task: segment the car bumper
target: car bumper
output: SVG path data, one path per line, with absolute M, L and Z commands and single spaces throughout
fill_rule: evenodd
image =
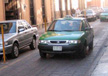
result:
M 9 46 L 5 46 L 5 54 L 10 54 L 12 50 L 12 45 L 7 45 Z M 0 46 L 0 55 L 3 55 L 3 48 L 4 47 Z
M 108 21 L 108 17 L 101 17 L 100 19 L 104 21 Z
M 62 53 L 60 54 L 64 53 L 68 53 L 66 54 L 70 53 L 74 53 L 81 50 L 82 45 L 80 44 L 76 45 L 38 45 L 39 52 L 40 51 L 44 53 L 52 53 L 57 54 Z M 61 46 L 62 48 L 62 50 L 60 51 L 55 51 L 53 50 L 53 46 Z

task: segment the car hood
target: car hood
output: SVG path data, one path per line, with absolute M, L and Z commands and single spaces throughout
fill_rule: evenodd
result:
M 4 34 L 4 41 L 6 41 L 16 35 L 16 33 L 7 33 L 9 34 Z M 2 34 L 0 34 L 0 43 L 2 43 Z
M 78 40 L 83 36 L 85 32 L 81 31 L 75 31 L 71 32 L 47 32 L 40 37 L 40 40 Z

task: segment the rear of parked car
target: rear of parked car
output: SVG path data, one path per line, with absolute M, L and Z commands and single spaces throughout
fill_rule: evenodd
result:
M 103 11 L 100 15 L 100 20 L 101 22 L 106 21 L 108 21 L 108 8 L 103 8 L 104 12 Z

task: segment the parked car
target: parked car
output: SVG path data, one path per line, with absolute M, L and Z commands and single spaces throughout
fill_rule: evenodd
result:
M 87 17 L 85 18 L 89 21 L 93 21 L 97 19 L 96 14 L 93 10 L 89 9 L 82 11 L 80 17 Z M 85 11 L 86 14 L 84 14 Z
M 93 28 L 92 29 L 88 22 L 85 18 L 74 18 L 70 16 L 66 16 L 65 18 L 54 20 L 50 26 L 49 27 L 46 33 L 41 36 L 39 40 L 40 40 L 39 43 L 38 47 L 41 58 L 46 58 L 46 54 L 65 54 L 63 53 L 67 54 L 76 53 L 81 57 L 83 58 L 86 57 L 88 51 L 87 49 L 89 46 L 89 49 L 93 49 L 93 41 L 94 37 Z
M 3 25 L 4 32 L 4 36 L 5 50 L 6 54 L 10 54 L 13 58 L 17 58 L 19 55 L 19 49 L 21 49 L 27 46 L 31 46 L 30 47 L 32 50 L 36 48 L 36 40 L 38 35 L 37 33 L 37 29 L 36 27 L 32 27 L 27 21 L 23 20 L 11 20 L 7 21 L 4 21 L 0 22 L 0 25 Z M 2 41 L 1 28 L 0 26 L 0 55 L 3 55 Z
M 106 21 L 108 21 L 108 8 L 103 8 L 104 12 L 103 11 L 100 15 L 100 20 L 101 22 Z
M 99 18 L 100 17 L 100 13 L 103 11 L 101 7 L 94 6 L 90 6 L 89 8 L 88 6 L 88 9 L 92 9 L 96 14 L 96 17 Z

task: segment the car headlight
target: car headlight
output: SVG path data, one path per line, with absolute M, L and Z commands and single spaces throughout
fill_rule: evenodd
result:
M 67 40 L 67 43 L 72 44 L 77 44 L 81 42 L 80 40 Z
M 6 46 L 8 45 L 8 42 L 4 42 L 5 47 Z M 0 46 L 4 45 L 1 43 L 0 42 Z
M 49 40 L 40 40 L 39 43 L 43 43 L 46 44 L 50 42 Z

